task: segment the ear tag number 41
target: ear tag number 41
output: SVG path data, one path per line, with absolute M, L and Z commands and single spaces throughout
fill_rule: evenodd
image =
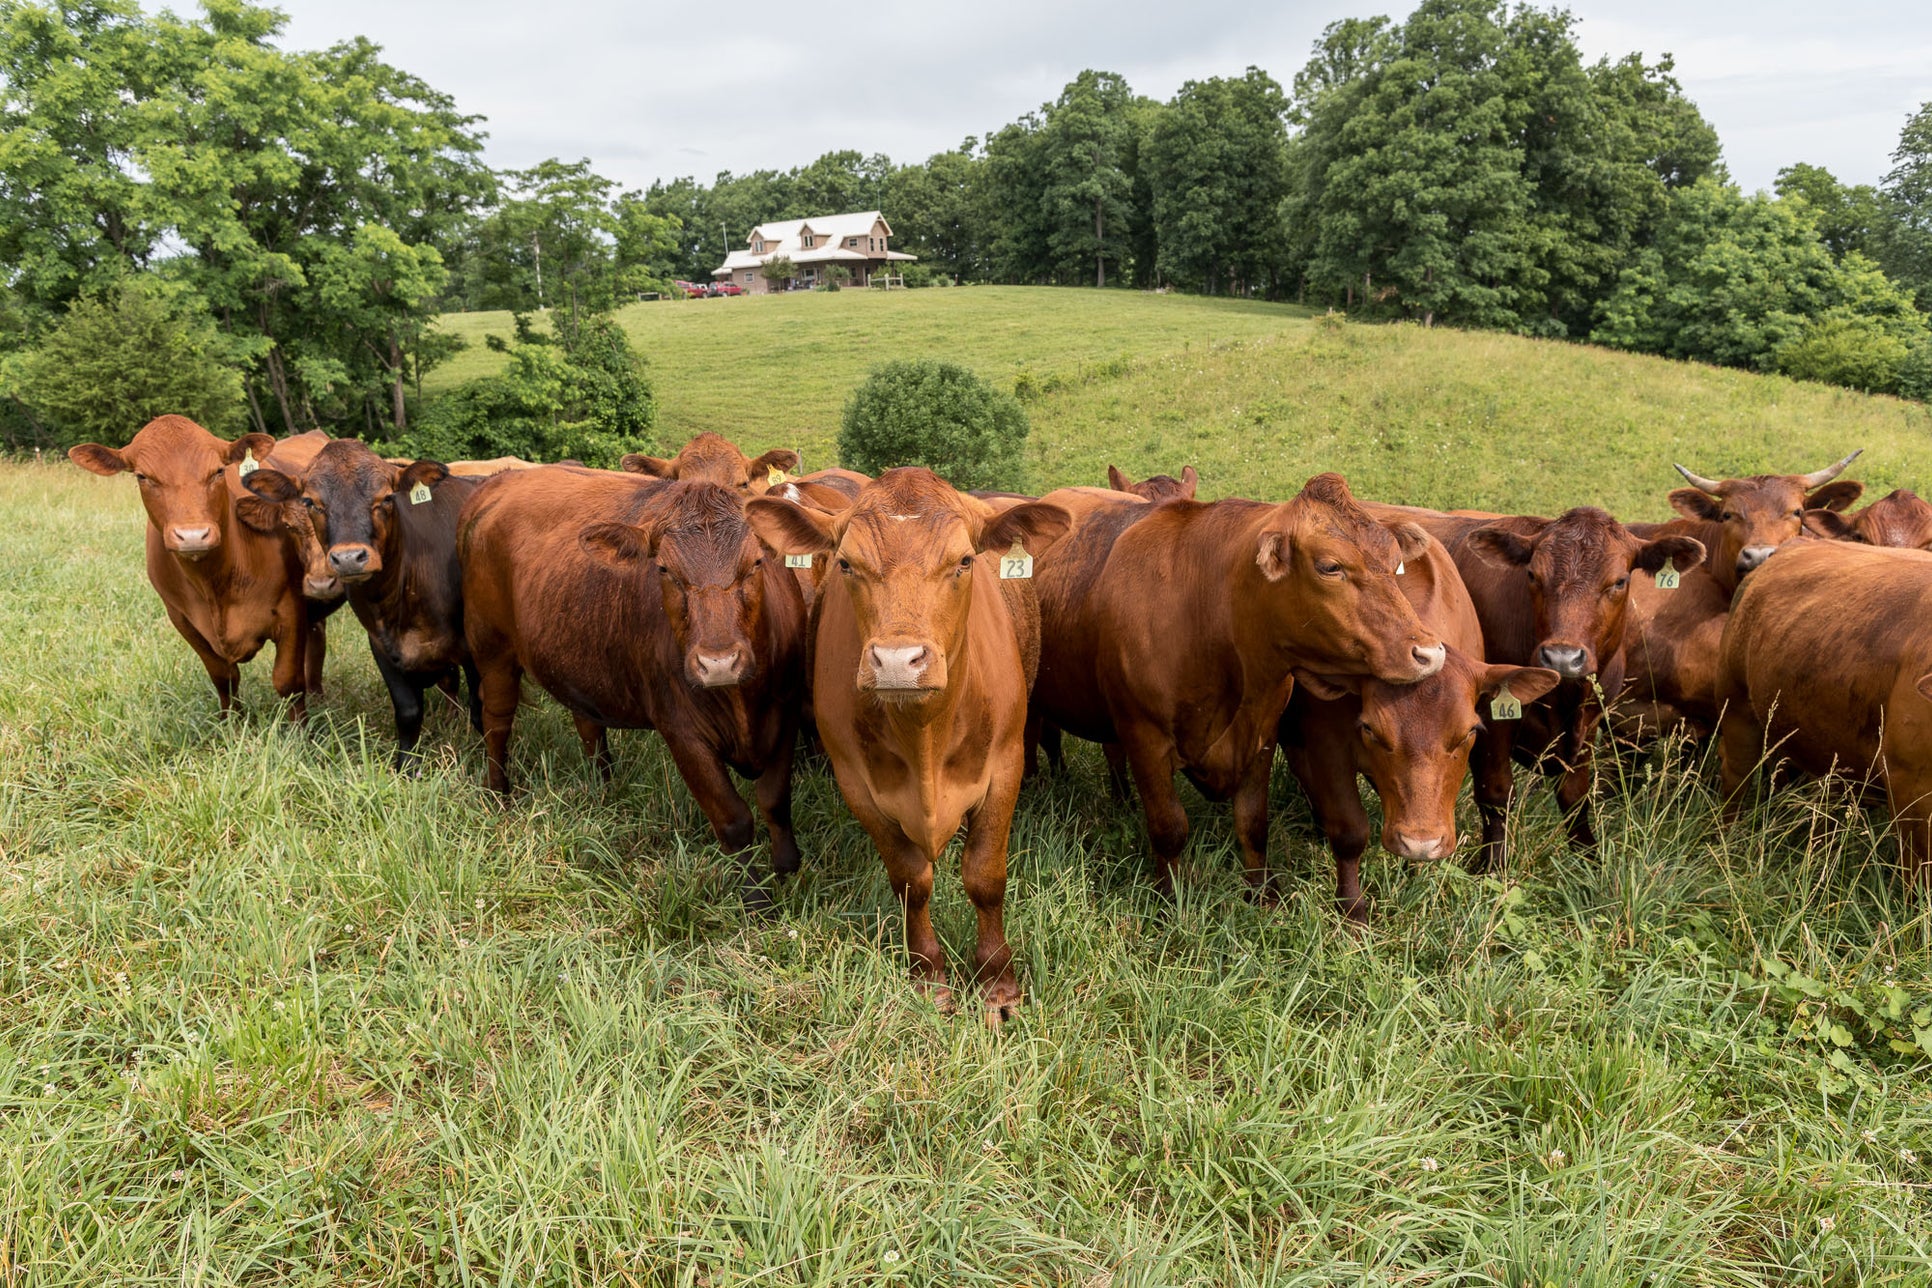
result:
M 1522 714 L 1521 703 L 1511 692 L 1506 683 L 1492 700 L 1491 707 L 1491 717 L 1496 720 L 1515 720 L 1520 718 Z
M 1654 574 L 1654 582 L 1657 590 L 1673 590 L 1679 587 L 1680 581 L 1680 574 L 1674 567 L 1674 561 L 1668 563 Z
M 432 495 L 431 490 L 427 484 L 420 481 L 413 486 L 408 495 L 412 505 L 419 505 L 430 500 Z
M 785 554 L 784 559 L 784 566 L 790 569 L 808 569 L 812 567 L 813 556 L 810 552 L 803 554 Z
M 1033 575 L 1033 557 L 1024 550 L 1019 540 L 1016 539 L 1008 551 L 1000 558 L 1000 579 L 1030 579 Z

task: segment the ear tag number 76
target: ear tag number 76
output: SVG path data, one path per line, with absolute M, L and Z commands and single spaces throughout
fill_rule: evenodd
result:
M 1511 692 L 1506 683 L 1493 699 L 1491 705 L 1491 717 L 1496 720 L 1518 720 L 1522 714 L 1521 703 Z
M 1681 574 L 1674 568 L 1674 561 L 1670 561 L 1654 574 L 1654 582 L 1657 590 L 1673 590 L 1679 587 Z
M 1000 579 L 1030 579 L 1033 575 L 1033 558 L 1023 548 L 1020 542 L 1017 538 L 1008 551 L 1000 558 Z

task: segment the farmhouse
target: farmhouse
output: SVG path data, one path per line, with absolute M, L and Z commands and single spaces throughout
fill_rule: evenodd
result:
M 891 229 L 879 211 L 867 211 L 761 224 L 750 231 L 745 249 L 732 251 L 712 275 L 718 282 L 735 284 L 750 294 L 816 286 L 831 266 L 840 265 L 850 272 L 852 285 L 867 286 L 875 274 L 890 270 L 890 265 L 916 260 L 916 256 L 888 249 Z M 762 270 L 775 257 L 784 257 L 796 266 L 797 276 L 788 283 L 769 282 Z

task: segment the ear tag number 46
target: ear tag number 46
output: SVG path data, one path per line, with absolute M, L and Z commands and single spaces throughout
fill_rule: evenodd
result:
M 1515 720 L 1520 718 L 1522 714 L 1521 703 L 1511 692 L 1506 683 L 1492 700 L 1491 707 L 1491 717 L 1496 720 Z
M 1008 551 L 1000 559 L 1000 579 L 1030 579 L 1033 575 L 1033 557 L 1024 550 L 1019 540 L 1016 539 Z
M 1674 561 L 1670 561 L 1654 574 L 1654 582 L 1657 590 L 1673 590 L 1679 587 L 1681 574 L 1674 567 Z
M 419 505 L 430 500 L 432 495 L 431 490 L 427 484 L 420 481 L 413 486 L 408 495 L 412 505 Z

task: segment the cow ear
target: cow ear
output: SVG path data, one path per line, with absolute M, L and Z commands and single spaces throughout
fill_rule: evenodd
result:
M 1861 481 L 1840 479 L 1829 483 L 1809 493 L 1804 502 L 1806 508 L 1833 511 L 1843 510 L 1861 497 L 1864 491 L 1864 485 Z
M 1071 524 L 1071 515 L 1060 506 L 1035 502 L 1025 502 L 996 515 L 982 528 L 977 547 L 980 551 L 1003 552 L 1018 541 L 1027 553 L 1036 557 L 1045 552 L 1063 536 Z
M 1429 533 L 1414 522 L 1402 522 L 1385 525 L 1396 540 L 1403 560 L 1420 560 L 1428 554 L 1430 545 Z
M 1632 565 L 1644 571 L 1654 573 L 1671 563 L 1678 571 L 1687 571 L 1702 564 L 1708 552 L 1702 542 L 1688 537 L 1669 537 L 1655 539 L 1642 545 Z
M 810 554 L 830 551 L 834 546 L 839 517 L 802 506 L 789 501 L 768 496 L 753 498 L 745 503 L 746 520 L 761 542 L 778 554 Z
M 1293 673 L 1295 681 L 1310 697 L 1323 701 L 1334 701 L 1351 696 L 1358 696 L 1368 677 L 1364 676 L 1329 676 L 1297 669 Z
M 128 463 L 120 452 L 96 443 L 84 443 L 68 449 L 69 459 L 82 468 L 102 476 L 111 476 L 129 469 Z
M 637 453 L 628 453 L 620 459 L 620 468 L 625 472 L 661 478 L 673 478 L 674 462 Z
M 1469 549 L 1486 562 L 1501 567 L 1523 567 L 1529 563 L 1534 549 L 1534 542 L 1506 529 L 1492 525 L 1479 528 L 1469 534 L 1467 541 Z
M 1932 701 L 1932 672 L 1928 672 L 1917 680 L 1915 687 L 1920 694 Z
M 773 469 L 789 473 L 796 472 L 801 464 L 800 454 L 792 449 L 773 449 L 748 462 L 745 473 L 748 481 L 755 483 L 764 481 Z
M 292 479 L 281 471 L 269 468 L 261 468 L 242 478 L 242 485 L 249 492 L 265 500 L 278 503 L 295 499 L 299 494 L 299 489 Z
M 1521 702 L 1527 703 L 1539 700 L 1554 690 L 1562 680 L 1556 671 L 1544 668 L 1497 665 L 1488 665 L 1483 668 L 1479 685 L 1479 699 L 1487 699 L 1497 693 L 1505 684 L 1509 686 L 1512 696 Z
M 1669 503 L 1678 513 L 1688 518 L 1713 521 L 1721 520 L 1722 506 L 1719 500 L 1697 488 L 1678 488 L 1668 494 Z
M 1828 509 L 1805 509 L 1802 519 L 1803 529 L 1810 534 L 1834 540 L 1856 540 L 1856 531 L 1853 523 L 1842 515 Z
M 1194 466 L 1188 465 L 1183 468 L 1181 479 L 1183 486 L 1183 491 L 1182 495 L 1184 499 L 1195 499 L 1198 485 L 1198 473 Z
M 1110 463 L 1107 468 L 1108 483 L 1111 490 L 1129 493 L 1132 489 L 1132 481 L 1115 466 Z
M 1292 539 L 1287 533 L 1276 530 L 1262 532 L 1259 542 L 1255 561 L 1265 578 L 1271 582 L 1279 581 L 1289 573 L 1292 550 Z
M 228 446 L 225 460 L 229 464 L 239 464 L 251 455 L 257 462 L 264 461 L 276 445 L 276 441 L 272 436 L 261 433 L 250 433 L 239 438 Z
M 448 466 L 433 460 L 419 459 L 411 463 L 402 470 L 395 485 L 398 491 L 411 491 L 419 484 L 428 487 L 433 487 L 450 477 Z
M 614 522 L 598 522 L 585 527 L 579 535 L 579 545 L 584 552 L 605 563 L 621 567 L 649 559 L 652 553 L 653 544 L 650 533 L 643 529 L 626 524 Z
M 824 512 L 836 514 L 850 507 L 854 499 L 840 490 L 820 484 L 790 482 L 784 486 L 788 489 L 784 499 L 811 506 Z
M 281 505 L 254 495 L 246 495 L 236 500 L 235 507 L 237 516 L 245 526 L 254 531 L 266 535 L 274 535 L 282 529 Z

